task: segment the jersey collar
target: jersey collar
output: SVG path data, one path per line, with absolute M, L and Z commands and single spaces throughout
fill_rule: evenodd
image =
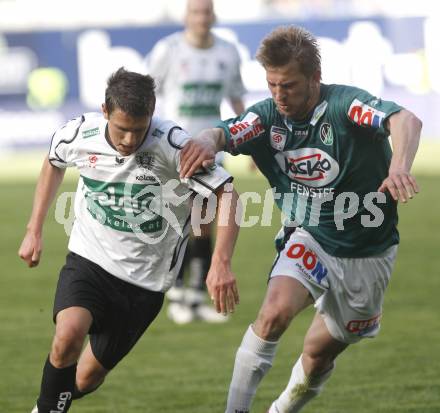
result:
M 315 108 L 311 117 L 304 121 L 300 122 L 295 122 L 288 118 L 287 116 L 283 115 L 283 122 L 290 132 L 295 128 L 304 128 L 308 126 L 308 125 L 315 126 L 318 121 L 322 116 L 325 112 L 328 105 L 328 101 L 324 100 L 317 106 Z

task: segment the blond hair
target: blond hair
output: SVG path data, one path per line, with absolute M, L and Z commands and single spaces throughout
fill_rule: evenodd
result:
M 321 70 L 321 56 L 316 38 L 309 32 L 302 27 L 290 25 L 292 26 L 282 26 L 274 30 L 265 37 L 262 41 L 257 52 L 256 58 L 265 68 L 270 67 L 280 67 L 295 61 L 299 64 L 301 72 L 308 77 Z

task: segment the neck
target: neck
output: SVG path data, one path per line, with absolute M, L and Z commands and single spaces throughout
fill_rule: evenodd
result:
M 300 114 L 294 118 L 289 118 L 294 122 L 299 123 L 304 122 L 308 122 L 313 114 L 315 109 L 319 102 L 320 98 L 320 82 L 316 86 L 310 89 L 310 93 L 308 97 L 304 103 L 304 113 Z
M 306 105 L 308 109 L 307 114 L 305 117 L 306 118 L 310 117 L 313 113 L 320 100 L 320 84 L 318 83 L 315 88 L 313 86 L 311 93 L 307 102 L 306 101 Z
M 184 35 L 187 42 L 192 46 L 198 48 L 205 49 L 209 48 L 213 45 L 214 41 L 214 39 L 210 31 L 204 36 L 198 36 L 193 33 L 189 31 L 185 31 Z

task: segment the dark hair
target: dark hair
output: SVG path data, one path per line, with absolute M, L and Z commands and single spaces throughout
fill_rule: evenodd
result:
M 281 26 L 273 31 L 263 39 L 257 52 L 256 58 L 265 68 L 270 67 L 278 67 L 283 66 L 295 60 L 299 64 L 301 72 L 308 77 L 316 72 L 321 70 L 321 57 L 316 38 L 309 32 L 300 26 Z
M 156 100 L 155 93 L 155 84 L 154 80 L 151 76 L 125 70 L 122 66 L 108 78 L 105 94 L 105 103 L 107 111 L 110 115 L 114 109 L 118 109 L 133 117 L 152 116 L 154 112 Z

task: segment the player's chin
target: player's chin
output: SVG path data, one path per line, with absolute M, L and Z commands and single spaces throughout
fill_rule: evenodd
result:
M 118 148 L 118 151 L 120 155 L 124 156 L 128 156 L 134 153 L 135 152 L 135 148 L 131 149 L 123 148 Z
M 291 117 L 295 115 L 295 112 L 291 110 L 291 108 L 285 105 L 277 105 L 278 111 L 283 115 L 290 118 Z

